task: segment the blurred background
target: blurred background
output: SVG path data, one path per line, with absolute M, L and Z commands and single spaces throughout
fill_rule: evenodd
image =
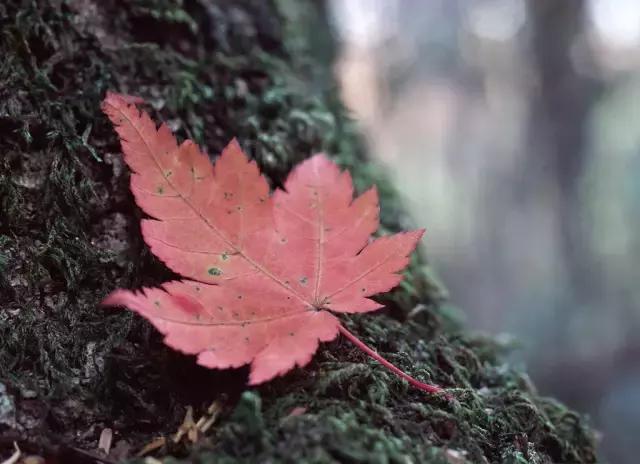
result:
M 371 152 L 388 168 L 419 226 L 427 227 L 425 242 L 430 261 L 448 287 L 454 304 L 464 309 L 469 327 L 496 335 L 511 334 L 522 346 L 516 353 L 543 394 L 549 394 L 590 415 L 602 435 L 602 457 L 610 463 L 638 463 L 635 438 L 640 431 L 640 77 L 640 0 L 426 0 L 335 0 L 331 2 L 332 18 L 342 48 L 336 69 L 344 99 L 367 138 Z

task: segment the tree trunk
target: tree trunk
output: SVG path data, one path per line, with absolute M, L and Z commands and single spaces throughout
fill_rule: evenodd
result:
M 151 453 L 158 457 L 173 455 L 187 462 L 460 462 L 595 462 L 593 438 L 586 421 L 560 404 L 538 397 L 525 375 L 504 367 L 499 343 L 463 332 L 420 258 L 413 263 L 402 286 L 382 299 L 388 309 L 381 314 L 345 318 L 346 326 L 412 376 L 451 388 L 452 402 L 412 389 L 341 339 L 323 346 L 311 364 L 255 390 L 246 389 L 246 370 L 212 371 L 197 366 L 193 358 L 171 351 L 147 323 L 127 312 L 102 309 L 96 305 L 114 287 L 134 288 L 164 281 L 170 274 L 143 245 L 138 225 L 140 213 L 131 198 L 116 136 L 98 107 L 107 89 L 143 96 L 157 120 L 165 120 L 180 138 L 191 137 L 214 156 L 235 135 L 277 187 L 293 164 L 316 151 L 324 150 L 353 172 L 359 190 L 375 182 L 381 189 L 384 227 L 396 231 L 406 219 L 385 178 L 369 166 L 357 135 L 335 93 L 329 66 L 333 46 L 323 5 L 312 1 L 96 0 L 5 0 L 0 6 L 1 30 L 0 108 L 0 460 L 12 454 L 14 440 L 24 453 L 48 457 L 52 463 L 126 462 L 155 437 L 167 436 L 166 444 Z M 196 419 L 220 411 L 213 426 L 194 445 L 187 439 L 173 440 L 190 406 Z M 109 456 L 99 453 L 98 441 L 113 431 Z

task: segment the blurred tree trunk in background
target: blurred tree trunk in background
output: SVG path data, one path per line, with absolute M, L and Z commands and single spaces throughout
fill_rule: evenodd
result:
M 528 159 L 525 163 L 524 194 L 535 201 L 545 196 L 545 191 L 555 197 L 555 225 L 558 229 L 560 260 L 565 266 L 560 275 L 566 278 L 566 286 L 569 290 L 569 303 L 558 308 L 557 329 L 565 333 L 559 333 L 560 339 L 571 343 L 566 333 L 573 310 L 581 310 L 581 303 L 592 300 L 595 294 L 594 287 L 599 281 L 584 221 L 580 197 L 581 182 L 587 162 L 587 137 L 589 120 L 599 92 L 598 80 L 584 74 L 584 68 L 592 64 L 592 56 L 583 35 L 585 2 L 581 0 L 562 2 L 551 0 L 537 0 L 528 2 L 530 16 L 533 68 L 537 73 L 538 88 L 533 97 L 531 104 Z

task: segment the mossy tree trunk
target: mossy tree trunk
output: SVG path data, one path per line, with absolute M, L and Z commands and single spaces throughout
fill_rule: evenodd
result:
M 551 400 L 538 397 L 525 376 L 501 363 L 499 343 L 469 335 L 461 329 L 422 259 L 415 259 L 402 286 L 383 299 L 388 309 L 381 314 L 344 319 L 347 326 L 396 364 L 418 378 L 448 387 L 455 399 L 450 402 L 410 388 L 341 339 L 322 347 L 312 364 L 255 390 L 247 391 L 245 370 L 218 372 L 197 367 L 192 358 L 170 351 L 147 323 L 129 313 L 100 309 L 97 304 L 113 287 L 133 287 L 165 281 L 170 274 L 142 244 L 138 224 L 140 214 L 132 200 L 116 137 L 98 106 L 107 89 L 139 95 L 182 137 L 191 137 L 214 155 L 235 135 L 277 186 L 295 162 L 322 149 L 352 171 L 359 189 L 376 182 L 382 193 L 383 228 L 397 231 L 406 219 L 387 182 L 366 160 L 362 146 L 333 89 L 330 71 L 331 44 L 322 5 L 312 2 L 117 0 L 8 0 L 0 4 L 0 267 L 0 456 L 10 455 L 15 440 L 25 453 L 55 457 L 60 462 L 92 462 L 102 430 L 112 428 L 114 448 L 107 460 L 126 459 L 159 434 L 170 437 L 179 427 L 190 405 L 199 417 L 213 401 L 221 412 L 214 426 L 195 444 L 168 442 L 156 455 L 170 454 L 187 459 L 179 462 L 470 462 L 594 462 L 593 437 L 583 418 Z

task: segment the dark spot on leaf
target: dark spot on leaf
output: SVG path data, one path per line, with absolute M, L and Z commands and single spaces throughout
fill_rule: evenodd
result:
M 307 284 L 308 280 L 309 279 L 305 276 L 304 276 L 299 279 L 299 283 L 304 286 L 305 285 Z
M 227 252 L 223 252 L 220 256 L 220 257 L 223 261 L 227 261 L 229 258 L 229 254 Z
M 163 194 L 164 192 L 164 187 L 161 185 L 157 187 L 156 192 L 159 194 Z
M 294 336 L 294 332 L 289 332 L 289 336 Z
M 237 299 L 240 300 L 244 297 L 241 295 L 237 295 Z
M 214 276 L 219 276 L 223 274 L 222 270 L 216 267 L 212 267 L 207 270 L 208 274 Z

